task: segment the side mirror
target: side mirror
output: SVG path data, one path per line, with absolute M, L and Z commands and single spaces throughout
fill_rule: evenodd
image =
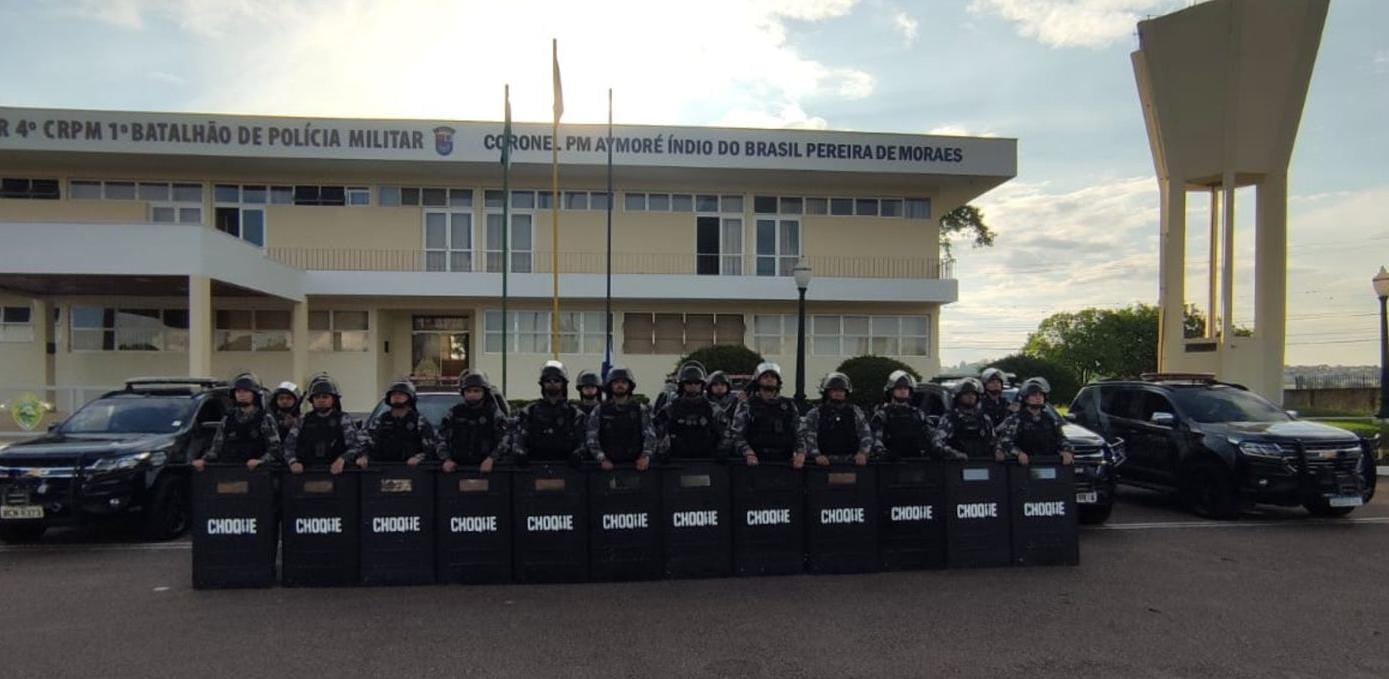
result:
M 1286 414 L 1293 419 L 1297 419 L 1299 416 L 1299 411 L 1295 410 L 1285 410 Z
M 1172 427 L 1175 425 L 1176 419 L 1172 413 L 1164 412 L 1154 412 L 1151 416 L 1149 422 L 1154 425 L 1166 427 Z

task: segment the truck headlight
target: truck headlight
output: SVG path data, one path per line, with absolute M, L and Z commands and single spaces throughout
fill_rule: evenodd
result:
M 1285 456 L 1282 447 L 1274 443 L 1251 441 L 1237 442 L 1237 446 L 1242 453 L 1249 456 L 1267 459 L 1283 460 Z
M 88 467 L 92 471 L 99 472 L 120 471 L 133 469 L 157 454 L 161 456 L 165 454 L 147 451 L 138 453 L 104 457 L 97 460 Z

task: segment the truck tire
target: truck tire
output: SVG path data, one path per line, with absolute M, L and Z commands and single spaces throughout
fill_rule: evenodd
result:
M 187 530 L 191 521 L 189 496 L 187 479 L 166 473 L 158 479 L 151 493 L 151 500 L 145 508 L 141 518 L 140 535 L 145 541 L 164 541 L 177 537 Z
M 1083 525 L 1096 525 L 1105 523 L 1111 516 L 1113 508 L 1113 502 L 1101 505 L 1084 505 L 1079 507 L 1078 512 L 1079 523 Z
M 1183 500 L 1190 511 L 1200 516 L 1220 520 L 1227 520 L 1236 518 L 1240 515 L 1242 503 L 1234 477 L 1230 470 L 1217 460 L 1209 458 L 1199 459 L 1184 467 L 1179 481 Z

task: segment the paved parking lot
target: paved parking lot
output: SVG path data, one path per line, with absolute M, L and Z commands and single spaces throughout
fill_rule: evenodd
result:
M 1389 677 L 1389 586 L 1389 500 L 1379 500 L 1341 520 L 1315 520 L 1296 510 L 1263 510 L 1231 522 L 1206 522 L 1178 511 L 1169 497 L 1126 490 L 1110 523 L 1082 534 L 1082 565 L 1075 568 L 1009 569 L 580 585 L 197 592 L 190 589 L 188 543 L 142 544 L 75 531 L 54 535 L 42 546 L 0 549 L 0 666 L 6 676 L 152 676 L 217 678 L 301 674 L 324 676 L 497 676 L 882 677 L 897 676 L 1186 677 Z

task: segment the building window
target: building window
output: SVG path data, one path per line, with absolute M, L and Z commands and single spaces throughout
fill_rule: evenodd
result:
M 909 198 L 905 200 L 905 217 L 909 219 L 930 219 L 930 211 L 931 204 L 929 199 L 923 198 Z
M 369 313 L 364 311 L 333 310 L 335 311 L 309 311 L 310 352 L 365 352 L 369 350 Z
M 295 185 L 293 189 L 293 204 L 301 206 L 347 206 L 346 189 L 342 186 Z
M 411 187 L 381 186 L 379 192 L 379 203 L 383 206 L 436 207 L 454 207 L 471 208 L 473 203 L 473 190 L 464 188 Z M 348 188 L 350 199 L 352 192 L 358 190 L 370 193 L 364 188 L 358 189 Z
M 559 314 L 559 354 L 604 354 L 606 326 L 604 313 L 599 311 L 566 311 Z M 547 311 L 507 311 L 510 318 L 506 340 L 510 352 L 525 354 L 550 354 L 551 313 Z M 501 310 L 487 310 L 484 314 L 484 350 L 488 353 L 500 353 L 502 349 L 503 316 Z
M 696 218 L 696 271 L 698 275 L 742 275 L 743 231 L 741 217 L 708 217 L 702 216 Z
M 287 310 L 218 310 L 215 315 L 215 346 L 217 351 L 229 352 L 238 351 L 286 351 L 290 350 L 291 330 L 291 312 Z
M 718 344 L 743 345 L 745 329 L 743 316 L 734 314 L 695 314 L 630 312 L 623 315 L 623 352 L 631 354 L 683 355 L 697 349 Z
M 60 198 L 59 182 L 55 179 L 7 178 L 0 178 L 0 198 L 21 199 L 33 199 L 56 200 Z
M 511 223 L 509 247 L 510 255 L 510 272 L 527 273 L 532 272 L 533 256 L 533 215 L 513 212 L 509 215 Z M 501 272 L 503 268 L 503 215 L 499 212 L 489 212 L 486 216 L 486 270 L 490 272 Z
M 214 226 L 220 231 L 263 248 L 266 241 L 266 210 L 264 206 L 270 196 L 270 191 L 266 185 L 217 185 L 214 190 Z
M 753 330 L 754 350 L 765 356 L 775 356 L 790 355 L 794 353 L 798 319 L 796 315 L 754 315 Z
M 427 271 L 472 271 L 473 246 L 472 213 L 459 211 L 426 210 L 424 214 L 424 229 L 425 262 Z
M 33 327 L 31 319 L 32 309 L 28 306 L 5 306 L 0 308 L 0 342 L 10 342 L 23 343 L 32 342 L 34 338 Z
M 854 356 L 867 355 L 921 357 L 927 356 L 929 349 L 929 316 L 814 315 L 808 318 L 807 336 L 810 354 L 821 356 Z M 794 353 L 794 343 L 797 332 L 797 317 L 793 315 L 759 315 L 754 318 L 754 332 L 755 350 L 765 355 L 780 355 Z
M 800 220 L 794 219 L 759 218 L 756 222 L 756 276 L 790 276 L 801 255 Z
M 182 309 L 121 309 L 97 307 L 73 306 L 70 315 L 70 348 L 74 351 L 157 351 L 186 352 L 188 344 L 188 312 Z

